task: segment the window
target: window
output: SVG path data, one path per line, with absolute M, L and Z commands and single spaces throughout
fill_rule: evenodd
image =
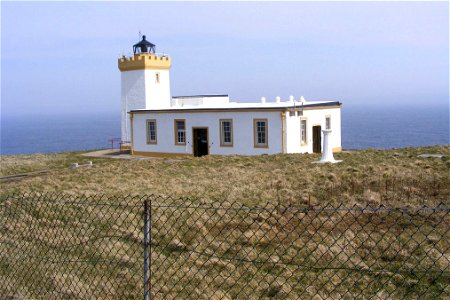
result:
M 185 120 L 176 120 L 174 121 L 175 137 L 175 145 L 186 145 L 186 135 L 185 124 Z
M 229 147 L 233 146 L 233 124 L 231 119 L 221 119 L 220 122 L 220 135 L 221 139 L 220 142 L 220 146 L 226 147 L 228 146 Z
M 301 141 L 301 145 L 306 145 L 307 143 L 307 119 L 303 118 L 301 118 L 300 123 Z
M 326 116 L 325 120 L 326 122 L 325 121 L 326 125 L 325 123 L 325 129 L 331 129 L 331 116 Z
M 254 147 L 257 148 L 267 148 L 268 146 L 268 123 L 267 119 L 254 119 Z
M 156 72 L 155 77 L 155 81 L 156 83 L 160 83 L 160 73 L 158 72 Z
M 156 120 L 152 119 L 153 120 L 148 120 L 146 121 L 147 125 L 147 144 L 156 144 L 157 142 L 157 131 Z
M 289 116 L 293 117 L 294 115 L 295 117 L 295 111 L 291 110 L 293 111 L 289 111 Z

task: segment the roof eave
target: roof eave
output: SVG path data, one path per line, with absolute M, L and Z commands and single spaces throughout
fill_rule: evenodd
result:
M 139 110 L 131 110 L 130 113 L 159 113 L 182 112 L 197 112 L 220 111 L 243 111 L 241 110 L 250 111 L 258 110 L 267 111 L 283 111 L 288 110 L 294 108 L 298 109 L 303 108 L 307 109 L 312 108 L 324 107 L 328 108 L 341 107 L 342 103 L 338 101 L 333 102 L 317 103 L 311 104 L 297 105 L 293 105 L 274 107 L 266 106 L 268 107 L 228 107 L 230 108 L 219 107 L 215 108 L 213 107 L 201 108 L 203 107 L 195 108 L 171 108 L 167 109 Z

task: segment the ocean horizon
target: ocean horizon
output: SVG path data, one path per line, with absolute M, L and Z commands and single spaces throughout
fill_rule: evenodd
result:
M 449 110 L 448 106 L 367 107 L 346 105 L 344 104 L 342 110 L 342 146 L 343 150 L 372 148 L 379 149 L 385 149 L 439 145 L 449 145 Z M 80 151 L 100 149 L 105 149 L 110 147 L 109 139 L 120 137 L 120 113 L 97 113 L 91 114 L 55 115 L 41 116 L 14 116 L 2 115 L 1 124 L 1 138 L 0 155 L 9 155 L 41 153 L 57 153 L 71 151 Z

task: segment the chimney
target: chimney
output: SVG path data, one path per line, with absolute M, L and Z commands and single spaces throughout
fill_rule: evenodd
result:
M 278 95 L 276 98 L 276 103 L 280 103 L 281 101 L 281 99 Z
M 261 97 L 261 103 L 266 103 L 266 98 L 265 97 Z

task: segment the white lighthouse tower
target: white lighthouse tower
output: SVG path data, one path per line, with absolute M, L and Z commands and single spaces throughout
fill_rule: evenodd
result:
M 122 142 L 131 142 L 131 122 L 128 111 L 138 109 L 162 109 L 170 107 L 170 85 L 169 72 L 171 65 L 171 59 L 166 55 L 161 55 L 155 54 L 155 45 L 147 41 L 145 34 L 141 41 L 133 46 L 134 55 L 130 57 L 123 56 L 118 59 L 118 67 L 121 72 L 121 136 Z

